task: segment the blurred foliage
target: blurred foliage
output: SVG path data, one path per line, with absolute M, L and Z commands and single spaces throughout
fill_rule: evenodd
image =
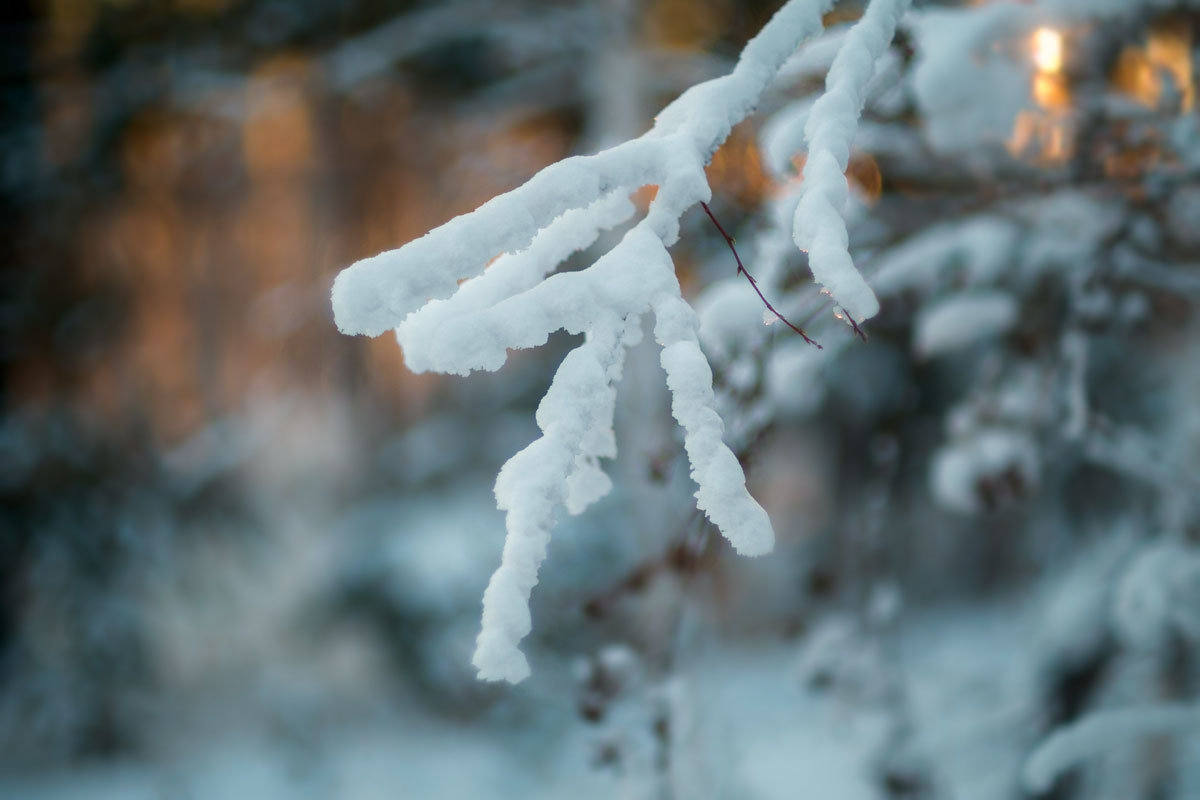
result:
M 395 246 L 525 180 L 540 167 L 578 149 L 589 127 L 588 60 L 577 57 L 582 42 L 628 34 L 686 57 L 699 50 L 732 56 L 774 4 L 715 3 L 694 14 L 690 4 L 557 3 L 546 0 L 441 3 L 368 0 L 16 0 L 4 4 L 0 72 L 0 239 L 5 242 L 0 358 L 3 467 L 0 524 L 0 735 L 12 757 L 42 759 L 136 747 L 165 664 L 151 638 L 147 585 L 180 580 L 188 535 L 240 551 L 281 525 L 276 507 L 309 490 L 336 505 L 486 471 L 501 455 L 486 443 L 496 414 L 535 404 L 541 355 L 529 355 L 524 378 L 457 384 L 407 373 L 393 341 L 350 340 L 335 331 L 326 299 L 333 273 L 354 259 Z M 300 442 L 314 436 L 312 418 L 288 416 L 298 396 L 338 408 L 355 421 L 336 451 L 303 450 L 313 470 L 341 477 L 272 483 L 262 462 L 277 437 Z M 749 206 L 756 198 L 753 146 L 743 140 L 738 156 L 723 154 L 714 167 Z M 477 434 L 460 447 L 447 437 L 405 446 L 403 433 L 431 415 Z M 393 628 L 404 672 L 419 631 Z

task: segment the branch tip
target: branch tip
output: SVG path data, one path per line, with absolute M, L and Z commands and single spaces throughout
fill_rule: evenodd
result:
M 861 329 L 858 323 L 854 320 L 852 316 L 843 309 L 842 312 L 856 335 L 860 337 L 863 342 L 868 342 L 868 335 Z

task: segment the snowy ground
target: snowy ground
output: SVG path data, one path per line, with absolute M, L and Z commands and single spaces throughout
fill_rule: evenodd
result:
M 648 797 L 629 770 L 594 765 L 599 742 L 620 727 L 620 713 L 635 721 L 640 713 L 636 703 L 599 726 L 579 724 L 567 692 L 553 692 L 539 718 L 460 724 L 413 710 L 393 718 L 326 730 L 303 741 L 240 732 L 194 744 L 165 759 L 98 763 L 51 774 L 0 776 L 0 797 L 33 800 L 140 800 L 144 798 L 346 798 L 573 798 Z M 698 796 L 778 799 L 807 796 L 844 800 L 880 798 L 873 766 L 888 744 L 885 715 L 834 690 L 816 694 L 802 685 L 794 643 L 763 644 L 700 654 L 670 691 L 687 714 L 678 719 L 675 786 Z M 987 800 L 1013 796 L 1032 711 L 1013 702 L 1027 696 L 1031 670 L 1027 619 L 1007 607 L 965 615 L 927 615 L 908 621 L 887 657 L 908 676 L 906 694 L 921 738 L 903 743 L 916 754 L 937 753 L 937 788 L 947 796 Z M 544 673 L 530 681 L 556 679 Z

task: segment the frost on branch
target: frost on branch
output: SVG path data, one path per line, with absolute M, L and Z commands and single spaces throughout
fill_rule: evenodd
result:
M 640 336 L 642 315 L 652 312 L 675 417 L 683 429 L 698 504 L 740 554 L 757 555 L 771 550 L 774 537 L 767 515 L 746 490 L 742 466 L 722 438 L 724 427 L 715 407 L 711 370 L 697 340 L 698 318 L 682 297 L 667 248 L 677 239 L 681 214 L 712 195 L 703 169 L 733 128 L 753 109 L 772 78 L 801 41 L 819 32 L 828 0 L 790 0 L 746 47 L 732 74 L 694 86 L 661 112 L 654 127 L 642 136 L 592 156 L 570 158 L 546 168 L 522 186 L 400 248 L 355 263 L 336 277 L 332 298 L 337 324 L 344 333 L 376 335 L 394 327 L 410 368 L 460 374 L 502 366 L 508 349 L 541 346 L 556 329 L 585 335 L 585 341 L 563 360 L 536 414 L 542 436 L 503 465 L 495 487 L 499 507 L 506 511 L 507 536 L 501 562 L 484 595 L 482 626 L 473 660 L 481 678 L 517 682 L 530 673 L 518 643 L 532 630 L 528 601 L 546 553 L 557 508 L 579 513 L 611 487 L 597 460 L 616 455 L 612 426 L 616 382 L 620 379 L 625 349 Z M 628 198 L 633 191 L 652 183 L 660 188 L 648 212 L 609 252 L 584 271 L 551 274 L 566 257 L 593 244 L 601 233 L 630 220 L 634 210 Z M 838 298 L 861 314 L 861 304 Z

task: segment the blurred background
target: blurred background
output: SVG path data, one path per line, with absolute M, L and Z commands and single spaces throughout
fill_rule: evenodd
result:
M 778 554 L 739 562 L 699 519 L 652 343 L 631 361 L 620 394 L 614 494 L 583 516 L 562 521 L 534 597 L 533 678 L 517 688 L 476 683 L 470 661 L 482 592 L 504 540 L 490 486 L 501 463 L 538 435 L 532 414 L 572 336 L 512 356 L 502 371 L 462 378 L 410 373 L 394 340 L 340 336 L 328 305 L 332 277 L 351 261 L 395 247 L 523 182 L 548 163 L 638 136 L 682 89 L 726 72 L 778 2 L 654 0 L 307 0 L 9 0 L 3 10 L 0 188 L 4 292 L 0 307 L 0 796 L 18 798 L 794 797 L 801 786 L 828 798 L 1193 797 L 1200 787 L 1196 740 L 1139 742 L 1038 794 L 1020 784 L 1022 758 L 1055 725 L 1128 698 L 1194 702 L 1198 687 L 1200 383 L 1195 304 L 1200 295 L 1200 138 L 1196 138 L 1194 3 L 1124 3 L 1033 2 L 1013 24 L 996 3 L 925 3 L 897 39 L 848 173 L 860 205 L 851 237 L 885 304 L 868 344 L 855 344 L 806 283 L 800 253 L 779 279 L 836 358 L 799 353 L 751 299 L 746 323 L 705 321 L 719 389 L 754 491 L 776 521 Z M 832 51 L 815 46 L 796 60 L 758 116 L 738 127 L 710 166 L 714 209 L 728 229 L 770 235 L 772 206 L 794 188 L 804 159 L 766 129 L 819 89 Z M 734 265 L 708 220 L 693 212 L 672 251 L 686 294 L 711 307 Z M 966 69 L 966 96 L 937 83 L 946 71 Z M 835 31 L 862 12 L 850 2 L 826 17 Z

